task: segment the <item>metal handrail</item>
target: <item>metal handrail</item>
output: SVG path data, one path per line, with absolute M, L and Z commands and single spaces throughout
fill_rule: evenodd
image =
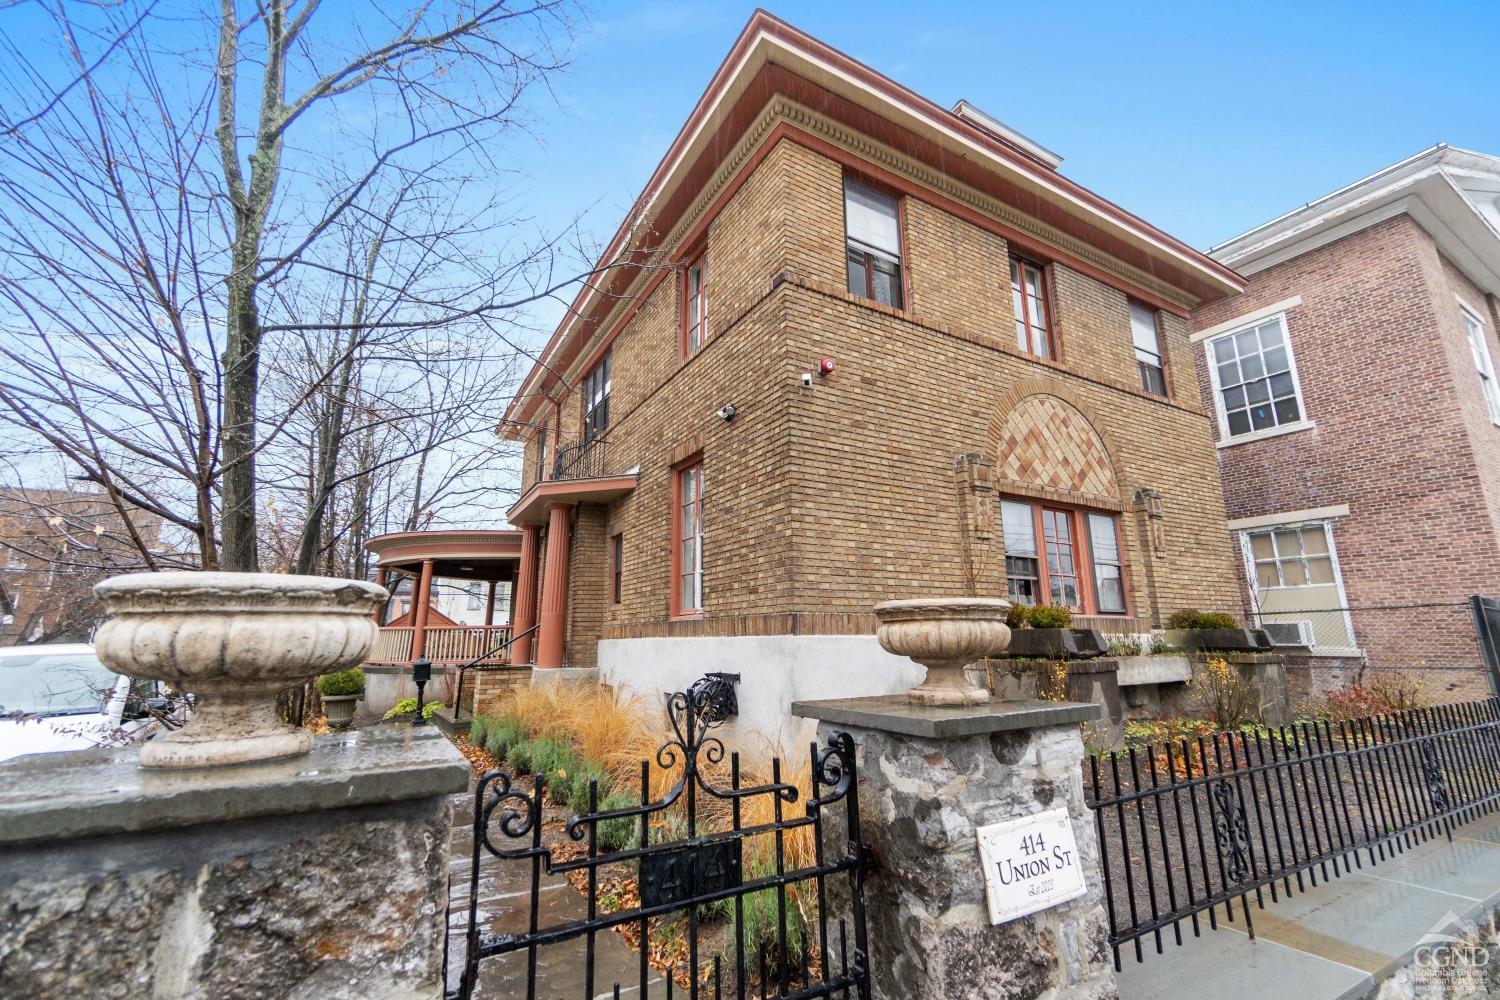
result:
M 469 662 L 458 667 L 456 672 L 458 679 L 455 691 L 454 715 L 452 721 L 457 725 L 461 711 L 461 699 L 464 676 L 464 672 L 491 658 L 498 653 L 506 649 L 519 639 L 530 635 L 540 627 L 540 621 L 522 632 L 512 636 L 504 642 Z

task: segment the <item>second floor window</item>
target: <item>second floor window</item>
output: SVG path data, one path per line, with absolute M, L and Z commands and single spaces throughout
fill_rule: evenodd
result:
M 846 178 L 844 186 L 845 198 L 846 252 L 849 292 L 896 308 L 903 308 L 899 211 L 898 199 Z
M 537 438 L 537 462 L 536 479 L 541 480 L 546 479 L 548 475 L 548 442 L 549 426 L 543 423 L 539 430 Z
M 1500 385 L 1497 385 L 1495 370 L 1486 337 L 1485 328 L 1481 320 L 1466 309 L 1461 309 L 1466 329 L 1468 340 L 1475 365 L 1478 372 L 1489 418 L 1495 425 L 1500 425 Z
M 1012 257 L 1010 261 L 1010 274 L 1016 323 L 1017 345 L 1023 351 L 1048 359 L 1052 357 L 1051 340 L 1052 335 L 1046 272 L 1042 266 L 1022 258 Z
M 696 352 L 708 339 L 705 259 L 701 256 L 684 271 L 683 302 L 683 357 L 688 356 Z
M 1008 599 L 1017 605 L 1056 604 L 1080 613 L 1121 614 L 1127 612 L 1123 567 L 1116 515 L 1012 500 L 1001 500 L 1001 506 Z
M 703 560 L 703 464 L 699 461 L 676 471 L 675 504 L 673 530 L 673 612 L 679 615 L 697 614 L 702 608 Z
M 1211 375 L 1218 399 L 1225 438 L 1269 431 L 1302 422 L 1302 408 L 1290 345 L 1282 315 L 1278 315 L 1248 328 L 1213 339 L 1208 344 Z
M 1131 300 L 1129 306 L 1131 330 L 1141 389 L 1149 393 L 1165 396 L 1166 390 L 1162 352 L 1160 340 L 1157 311 Z
M 611 354 L 607 352 L 585 378 L 583 398 L 583 443 L 588 443 L 603 435 L 609 424 L 609 402 L 611 383 Z

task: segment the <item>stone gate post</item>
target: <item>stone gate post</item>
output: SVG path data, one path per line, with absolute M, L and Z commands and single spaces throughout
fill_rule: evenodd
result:
M 906 695 L 793 704 L 793 714 L 818 721 L 820 743 L 837 730 L 851 733 L 856 743 L 862 835 L 874 854 L 865 897 L 874 995 L 885 1000 L 958 1000 L 964 998 L 1087 1000 L 1116 997 L 1094 823 L 1083 796 L 1081 723 L 1098 718 L 1098 705 L 1044 701 L 1004 702 L 952 707 L 912 704 Z M 1081 895 L 1037 909 L 1038 901 L 1056 897 L 1079 875 Z M 998 888 L 1004 920 L 993 924 L 989 888 Z M 981 859 L 981 835 L 990 853 Z

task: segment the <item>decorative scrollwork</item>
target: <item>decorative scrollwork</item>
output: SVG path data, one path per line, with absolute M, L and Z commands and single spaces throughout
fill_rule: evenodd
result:
M 813 772 L 817 784 L 826 788 L 826 792 L 807 802 L 807 811 L 810 816 L 819 808 L 844 798 L 848 793 L 855 776 L 854 740 L 848 733 L 840 732 L 829 736 L 827 747 L 820 749 L 813 743 L 812 750 Z
M 543 779 L 538 775 L 530 792 L 513 789 L 511 775 L 497 770 L 486 773 L 480 780 L 477 792 L 477 800 L 480 805 L 476 816 L 475 835 L 486 850 L 500 858 L 517 858 L 548 853 L 537 845 L 537 835 L 542 818 L 542 803 Z M 490 837 L 491 823 L 496 823 L 504 837 L 514 841 L 531 835 L 533 841 L 532 845 L 520 848 L 498 848 Z M 493 814 L 504 805 L 497 820 Z
M 1429 792 L 1434 812 L 1439 814 L 1444 813 L 1450 808 L 1450 801 L 1443 773 L 1438 756 L 1436 739 L 1426 739 L 1420 745 L 1421 765 L 1425 782 Z
M 1251 848 L 1248 821 L 1244 812 L 1240 807 L 1237 793 L 1232 780 L 1225 778 L 1214 782 L 1209 790 L 1214 832 L 1220 855 L 1227 863 L 1227 877 L 1234 882 L 1244 881 L 1251 876 L 1250 852 Z

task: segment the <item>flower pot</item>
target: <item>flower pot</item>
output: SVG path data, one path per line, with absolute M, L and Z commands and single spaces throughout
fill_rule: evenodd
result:
M 882 602 L 875 607 L 877 637 L 882 647 L 895 655 L 906 656 L 928 668 L 924 682 L 907 694 L 912 703 L 931 705 L 973 705 L 987 703 L 990 693 L 967 678 L 965 668 L 976 660 L 1004 652 L 1011 633 L 1005 621 L 1010 605 L 1004 600 L 986 598 L 942 598 Z
M 1262 651 L 1274 648 L 1268 636 L 1261 629 L 1239 628 L 1168 630 L 1165 635 L 1169 644 L 1191 651 L 1213 650 L 1240 651 Z
M 1015 657 L 1032 657 L 1052 659 L 1083 659 L 1100 656 L 1107 651 L 1108 645 L 1099 631 L 1091 629 L 1071 628 L 1023 628 L 1012 631 L 1006 654 Z
M 143 767 L 183 768 L 243 763 L 295 756 L 311 750 L 312 732 L 282 722 L 275 704 L 278 691 L 305 683 L 313 677 L 359 664 L 371 650 L 378 631 L 371 615 L 387 597 L 385 589 L 367 582 L 307 576 L 209 572 L 137 573 L 108 579 L 94 588 L 111 617 L 95 633 L 96 654 L 110 668 L 133 677 L 165 680 L 197 696 L 193 718 L 183 729 L 157 737 L 141 746 L 140 762 Z
M 346 730 L 351 726 L 354 719 L 356 704 L 363 695 L 353 695 L 321 696 L 325 711 L 327 721 L 330 728 L 337 730 Z

